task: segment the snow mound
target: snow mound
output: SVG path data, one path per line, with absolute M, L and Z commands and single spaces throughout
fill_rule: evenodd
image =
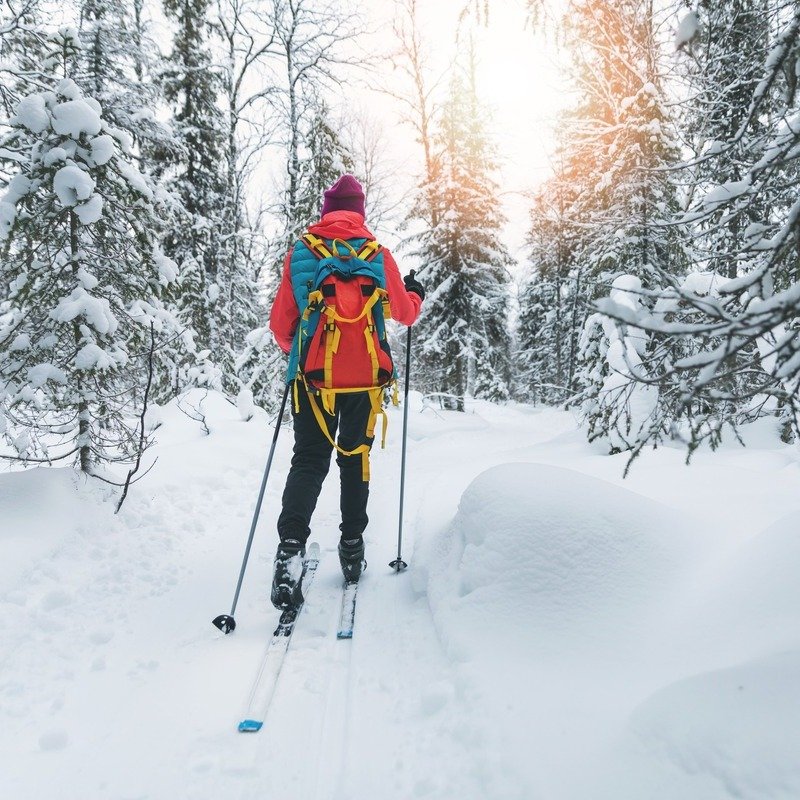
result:
M 43 563 L 51 552 L 72 534 L 77 525 L 91 522 L 93 509 L 91 494 L 78 490 L 83 484 L 72 468 L 46 468 L 40 467 L 0 475 L 0 549 L 4 553 L 0 563 L 0 607 L 8 594 L 18 584 L 30 591 L 30 587 L 22 583 L 24 576 L 38 564 Z
M 800 512 L 794 512 L 775 522 L 735 551 L 721 566 L 699 603 L 702 612 L 693 614 L 693 622 L 706 640 L 718 639 L 717 648 L 731 651 L 731 657 L 744 658 L 794 645 L 800 641 L 800 551 Z
M 650 752 L 691 776 L 694 781 L 703 776 L 723 784 L 726 796 L 749 800 L 788 800 L 800 797 L 800 760 L 797 756 L 797 743 L 800 739 L 800 651 L 753 661 L 731 668 L 703 673 L 675 683 L 656 693 L 638 708 L 632 719 L 633 730 Z
M 427 564 L 427 589 L 442 637 L 456 658 L 465 658 L 479 631 L 490 637 L 505 639 L 505 646 L 531 641 L 540 655 L 549 640 L 556 652 L 566 639 L 581 646 L 611 641 L 631 633 L 653 615 L 673 590 L 679 564 L 689 547 L 685 519 L 656 502 L 603 481 L 566 469 L 538 464 L 518 463 L 496 466 L 478 476 L 463 494 L 456 519 L 419 560 Z

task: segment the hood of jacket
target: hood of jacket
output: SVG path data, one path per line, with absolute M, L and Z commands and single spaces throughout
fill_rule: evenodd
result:
M 371 240 L 375 238 L 371 231 L 366 227 L 364 217 L 356 212 L 344 210 L 337 210 L 324 215 L 320 221 L 310 226 L 309 231 L 313 234 L 322 238 L 330 240 L 336 238 L 343 239 L 366 238 Z

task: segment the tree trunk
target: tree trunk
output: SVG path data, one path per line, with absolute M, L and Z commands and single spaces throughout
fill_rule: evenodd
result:
M 76 376 L 76 388 L 79 399 L 77 404 L 78 420 L 78 437 L 80 470 L 87 473 L 91 473 L 91 434 L 89 410 L 89 405 L 84 394 L 83 380 Z M 70 251 L 73 274 L 77 274 L 79 263 L 78 221 L 75 213 L 70 211 Z M 76 351 L 80 348 L 81 336 L 79 322 L 73 322 L 73 328 Z

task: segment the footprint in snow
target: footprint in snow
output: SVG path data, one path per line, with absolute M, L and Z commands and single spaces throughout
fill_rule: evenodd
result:
M 73 596 L 64 590 L 58 589 L 49 592 L 41 599 L 39 606 L 40 610 L 45 611 L 55 610 L 62 607 L 70 605 L 74 600 Z
M 55 751 L 64 749 L 69 743 L 69 738 L 67 732 L 62 729 L 53 729 L 42 734 L 39 738 L 39 746 L 42 751 Z
M 89 638 L 92 643 L 98 645 L 106 644 L 111 641 L 114 635 L 113 631 L 109 629 L 98 629 L 90 634 Z

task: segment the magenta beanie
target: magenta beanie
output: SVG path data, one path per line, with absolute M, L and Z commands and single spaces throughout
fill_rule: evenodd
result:
M 356 212 L 365 217 L 365 198 L 362 187 L 356 178 L 349 174 L 344 174 L 328 189 L 324 193 L 324 199 L 322 207 L 322 216 L 332 211 L 343 210 Z

